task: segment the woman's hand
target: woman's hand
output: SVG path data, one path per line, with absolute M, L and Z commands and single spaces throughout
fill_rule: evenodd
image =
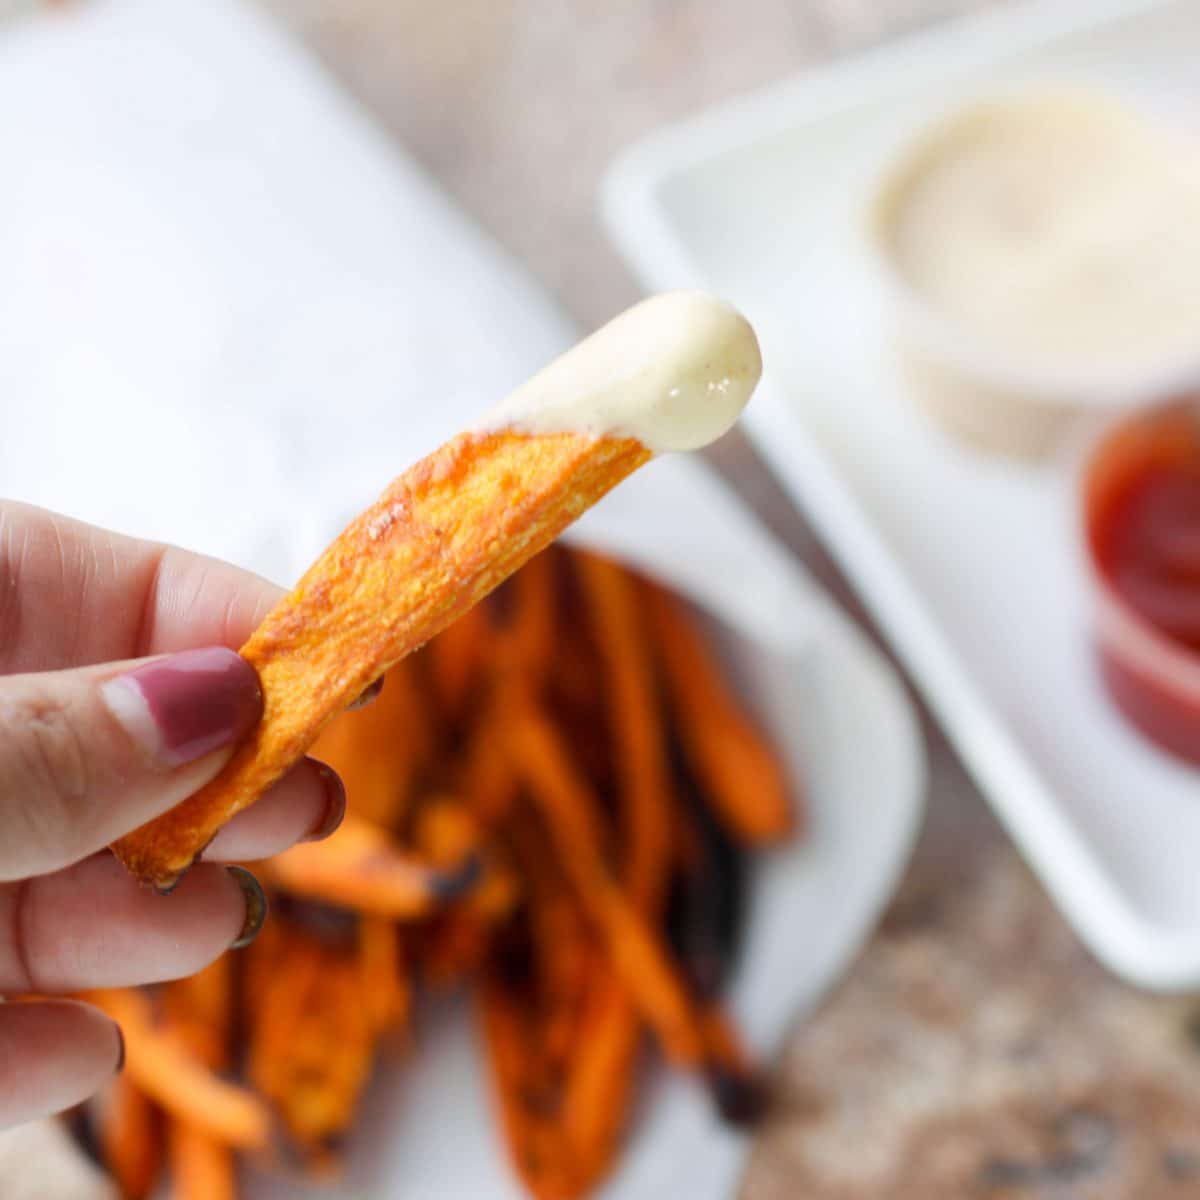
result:
M 234 652 L 280 595 L 276 587 L 231 566 L 175 549 L 121 537 L 18 504 L 0 503 L 0 994 L 50 996 L 90 988 L 146 983 L 189 975 L 258 932 L 266 909 L 260 888 L 247 872 L 217 864 L 272 856 L 299 839 L 327 836 L 345 811 L 341 784 L 331 770 L 308 759 L 227 826 L 168 898 L 137 885 L 103 847 L 171 807 L 215 776 L 262 714 L 255 671 Z M 104 1014 L 77 1001 L 49 1000 L 0 1004 L 0 1127 L 67 1107 L 95 1091 L 122 1063 L 120 1032 Z

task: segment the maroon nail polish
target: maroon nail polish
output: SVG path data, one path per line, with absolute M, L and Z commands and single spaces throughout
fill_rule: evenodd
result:
M 322 816 L 317 825 L 303 840 L 308 841 L 320 841 L 332 835 L 342 823 L 346 812 L 346 791 L 340 776 L 328 765 L 316 759 L 308 759 L 321 781 L 325 791 L 326 801 Z
M 181 652 L 146 664 L 107 682 L 102 689 L 111 712 L 155 759 L 170 767 L 193 761 L 212 751 L 238 742 L 255 726 L 262 714 L 262 693 L 255 670 L 234 651 L 220 646 Z

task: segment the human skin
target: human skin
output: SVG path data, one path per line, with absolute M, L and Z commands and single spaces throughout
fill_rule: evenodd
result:
M 232 566 L 182 550 L 123 537 L 23 505 L 0 501 L 0 998 L 36 994 L 38 1000 L 0 1003 L 0 1128 L 68 1107 L 94 1092 L 121 1066 L 122 1042 L 115 1024 L 93 1007 L 56 997 L 90 988 L 148 983 L 189 975 L 256 932 L 262 921 L 261 891 L 247 872 L 223 864 L 272 856 L 301 839 L 328 836 L 345 812 L 341 783 L 327 767 L 307 759 L 221 831 L 172 894 L 164 897 L 130 879 L 105 847 L 173 805 L 214 777 L 261 716 L 261 699 L 255 672 L 235 652 L 282 593 L 272 584 Z

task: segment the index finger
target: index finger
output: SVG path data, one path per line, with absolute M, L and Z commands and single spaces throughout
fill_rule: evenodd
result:
M 0 501 L 0 674 L 58 669 L 140 657 L 206 645 L 241 646 L 283 592 L 257 575 L 220 561 L 174 547 L 120 535 L 17 502 Z

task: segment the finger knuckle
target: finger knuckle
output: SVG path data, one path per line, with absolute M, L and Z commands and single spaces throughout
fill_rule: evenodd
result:
M 34 694 L 5 705 L 3 724 L 11 758 L 7 775 L 25 816 L 28 832 L 36 845 L 45 849 L 63 844 L 82 816 L 92 783 L 89 757 L 76 721 L 63 703 L 48 695 Z

